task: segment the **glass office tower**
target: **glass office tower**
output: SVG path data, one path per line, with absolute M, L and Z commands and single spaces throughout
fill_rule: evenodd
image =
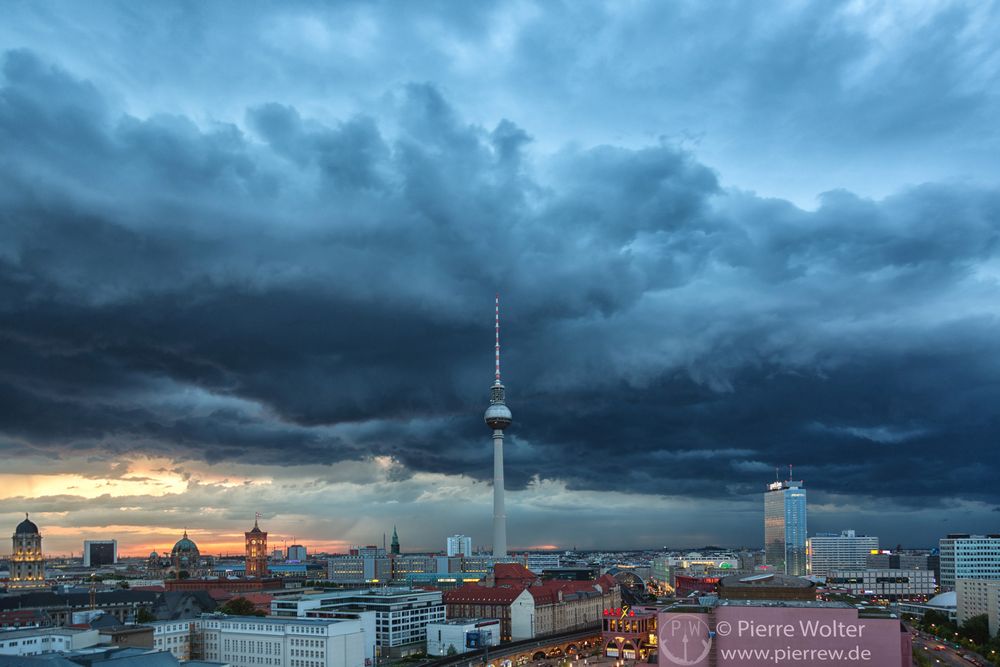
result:
M 779 572 L 796 576 L 803 576 L 807 574 L 807 562 L 806 541 L 807 537 L 806 494 L 802 481 L 776 481 L 768 485 L 764 498 L 765 512 L 765 562 Z

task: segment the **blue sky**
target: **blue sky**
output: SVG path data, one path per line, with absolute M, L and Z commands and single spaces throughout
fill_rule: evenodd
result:
M 102 3 L 14 2 L 0 26 L 0 444 L 6 461 L 0 513 L 35 512 L 54 549 L 72 550 L 79 535 L 115 534 L 136 548 L 168 543 L 185 524 L 207 544 L 230 545 L 259 509 L 274 533 L 331 547 L 376 541 L 396 523 L 406 549 L 438 549 L 453 532 L 489 540 L 490 442 L 481 418 L 492 375 L 492 295 L 503 295 L 505 380 L 515 420 L 508 437 L 509 539 L 513 546 L 639 546 L 761 543 L 762 485 L 790 462 L 807 482 L 813 530 L 858 529 L 894 543 L 929 544 L 946 531 L 995 531 L 997 522 L 998 284 L 1000 6 L 984 2 L 664 3 Z

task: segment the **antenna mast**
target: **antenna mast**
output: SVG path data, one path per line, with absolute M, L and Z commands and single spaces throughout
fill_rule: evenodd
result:
M 500 361 L 500 352 L 499 333 L 500 329 L 499 318 L 499 294 L 497 294 L 495 304 L 495 379 L 496 383 L 500 383 L 501 378 Z

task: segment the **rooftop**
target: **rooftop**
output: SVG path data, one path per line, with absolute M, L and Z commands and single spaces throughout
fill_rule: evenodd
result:
M 738 588 L 754 587 L 781 588 L 806 588 L 815 586 L 814 582 L 798 577 L 777 573 L 758 573 L 751 575 L 733 575 L 722 578 L 719 582 L 719 587 Z
M 485 624 L 486 625 L 495 624 L 499 624 L 500 620 L 489 618 L 458 618 L 439 621 L 428 624 L 439 625 L 444 625 L 459 626 Z
M 15 639 L 21 637 L 26 637 L 42 635 L 64 635 L 77 634 L 90 631 L 90 628 L 50 627 L 43 627 L 41 628 L 30 628 L 0 631 L 0 641 Z

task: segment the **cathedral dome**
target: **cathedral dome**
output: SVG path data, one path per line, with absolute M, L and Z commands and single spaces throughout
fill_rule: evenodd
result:
M 197 545 L 193 541 L 188 538 L 186 531 L 185 530 L 183 537 L 173 546 L 171 553 L 174 556 L 194 556 L 196 557 L 200 555 Z
M 28 534 L 37 535 L 39 532 L 37 525 L 28 519 L 26 513 L 26 519 L 16 526 L 15 534 L 18 535 Z

